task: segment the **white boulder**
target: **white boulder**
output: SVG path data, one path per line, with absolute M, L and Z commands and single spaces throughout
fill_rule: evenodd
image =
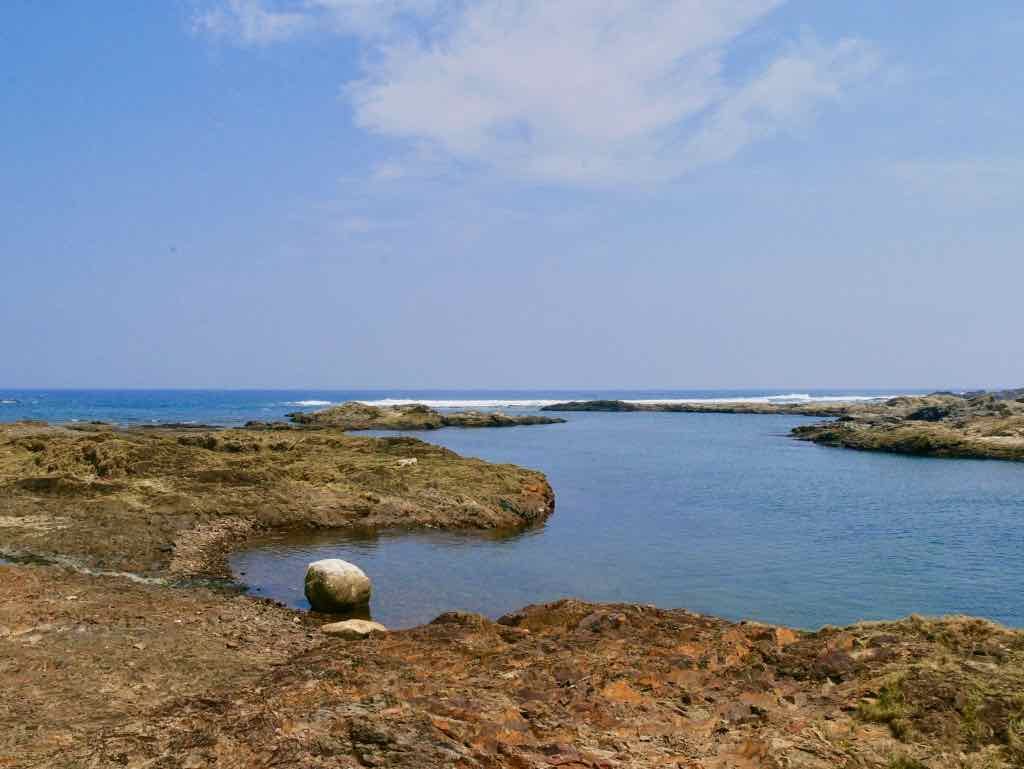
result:
M 322 612 L 337 612 L 368 603 L 371 593 L 371 581 L 359 567 L 340 559 L 326 559 L 308 564 L 305 579 L 305 595 L 314 610 Z

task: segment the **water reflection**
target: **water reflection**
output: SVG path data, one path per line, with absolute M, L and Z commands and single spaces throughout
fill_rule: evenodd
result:
M 499 553 L 513 550 L 525 541 L 540 535 L 544 526 L 527 529 L 448 531 L 413 529 L 344 529 L 283 532 L 254 539 L 231 559 L 235 576 L 256 594 L 274 598 L 297 608 L 310 608 L 303 591 L 305 569 L 309 562 L 325 558 L 341 558 L 357 564 L 371 577 L 374 587 L 369 606 L 358 607 L 342 615 L 332 615 L 332 619 L 373 619 L 393 627 L 411 626 L 427 621 L 446 609 L 459 608 L 491 614 L 500 603 L 494 597 L 482 570 L 476 577 L 459 566 L 478 562 L 484 551 L 493 554 L 488 560 L 493 564 L 507 561 Z M 459 590 L 460 581 L 476 586 L 476 590 Z

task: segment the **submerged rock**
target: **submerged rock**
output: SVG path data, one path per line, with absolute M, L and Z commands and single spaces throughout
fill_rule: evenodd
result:
M 323 625 L 320 630 L 327 635 L 352 640 L 364 638 L 374 633 L 385 633 L 389 630 L 382 624 L 368 620 L 352 619 Z
M 371 594 L 371 581 L 359 567 L 340 559 L 324 559 L 310 564 L 307 568 L 304 585 L 306 597 L 314 610 L 324 612 L 337 612 L 367 603 Z

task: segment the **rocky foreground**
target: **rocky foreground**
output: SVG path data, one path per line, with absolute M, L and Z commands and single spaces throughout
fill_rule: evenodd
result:
M 960 394 L 946 393 L 871 401 L 838 401 L 803 403 L 697 402 L 693 403 L 638 403 L 602 400 L 560 403 L 547 406 L 543 410 L 558 411 L 717 413 L 746 414 L 773 414 L 839 418 L 810 425 L 797 426 L 793 431 L 794 437 L 826 445 L 927 456 L 1024 460 L 1024 389 Z
M 1024 763 L 1024 633 L 969 618 L 866 624 L 809 633 L 634 605 L 594 605 L 571 601 L 530 607 L 493 622 L 477 615 L 450 613 L 425 626 L 354 640 L 335 639 L 318 629 L 329 618 L 296 612 L 264 601 L 203 588 L 182 589 L 79 574 L 53 567 L 0 566 L 0 766 L 33 769 L 330 767 L 623 769 L 640 767 L 833 769 L 837 767 L 999 769 Z
M 124 429 L 102 424 L 71 427 L 18 423 L 0 426 L 0 555 L 55 556 L 92 569 L 178 577 L 229 577 L 224 555 L 251 533 L 270 529 L 352 527 L 376 529 L 413 526 L 452 529 L 513 529 L 540 523 L 553 511 L 554 493 L 540 472 L 462 457 L 451 451 L 407 437 L 371 438 L 349 436 L 337 430 L 300 430 Z
M 353 401 L 312 412 L 294 412 L 287 415 L 296 425 L 330 427 L 349 431 L 370 430 L 431 430 L 446 427 L 474 428 L 479 427 L 505 427 L 564 423 L 565 419 L 532 415 L 509 415 L 499 412 L 464 411 L 456 412 L 441 412 L 422 404 L 414 404 L 390 406 L 375 406 Z

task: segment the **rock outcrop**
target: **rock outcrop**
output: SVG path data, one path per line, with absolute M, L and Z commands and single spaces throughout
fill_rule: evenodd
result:
M 352 436 L 331 428 L 312 430 L 121 429 L 108 425 L 52 426 L 17 423 L 0 426 L 0 521 L 0 548 L 39 555 L 56 554 L 76 559 L 91 568 L 177 576 L 229 576 L 225 555 L 250 533 L 275 529 L 344 527 L 366 529 L 421 527 L 448 529 L 517 529 L 540 523 L 553 511 L 554 495 L 543 474 L 511 465 L 491 464 L 407 437 L 372 438 Z
M 387 633 L 372 632 L 360 642 L 343 642 L 317 631 L 322 620 L 263 601 L 201 589 L 181 590 L 84 577 L 56 569 L 0 566 L 0 691 L 16 694 L 0 698 L 0 752 L 6 767 L 208 767 L 212 769 L 347 767 L 526 769 L 647 769 L 660 766 L 699 769 L 894 769 L 1012 769 L 1024 760 L 1020 697 L 1024 687 L 1024 633 L 970 618 L 872 623 L 809 632 L 638 605 L 602 605 L 568 601 L 527 607 L 497 620 L 453 611 L 424 626 Z
M 857 449 L 939 457 L 978 458 L 1024 461 L 1024 401 L 987 393 L 968 397 L 945 393 L 938 393 L 927 396 L 895 398 L 879 404 L 862 405 L 851 409 L 838 420 L 796 427 L 793 432 L 794 437 L 826 445 Z
M 369 603 L 372 587 L 369 577 L 357 566 L 341 559 L 324 559 L 309 564 L 305 575 L 304 586 L 305 595 L 314 611 L 326 613 L 338 613 Z
M 858 403 L 850 401 L 834 401 L 807 403 L 772 403 L 741 401 L 645 402 L 641 403 L 618 400 L 593 400 L 589 401 L 574 401 L 552 404 L 542 407 L 541 411 L 560 412 L 589 411 L 598 412 L 637 412 L 771 414 L 818 416 L 839 416 L 847 413 L 849 409 L 855 407 Z
M 311 412 L 294 412 L 287 415 L 296 425 L 330 427 L 349 431 L 368 430 L 431 430 L 446 427 L 504 427 L 563 423 L 565 419 L 531 415 L 509 415 L 499 412 L 465 411 L 455 412 L 441 412 L 422 404 L 415 404 L 388 406 L 375 406 L 354 401 Z
M 637 403 L 605 400 L 569 402 L 545 406 L 544 410 L 563 411 L 772 414 L 839 418 L 835 420 L 796 427 L 792 432 L 796 438 L 834 446 L 928 456 L 1024 460 L 1024 389 L 964 394 L 940 392 L 924 396 L 904 396 L 883 400 L 800 403 L 700 402 Z

